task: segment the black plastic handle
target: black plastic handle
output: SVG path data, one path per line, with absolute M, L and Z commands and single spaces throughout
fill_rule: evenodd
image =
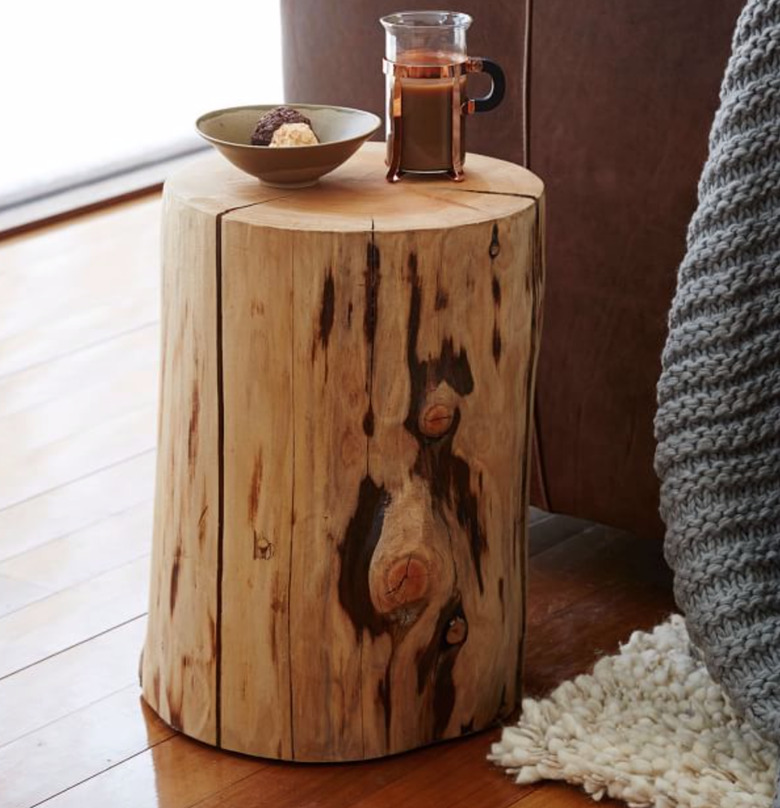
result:
M 491 90 L 488 95 L 474 99 L 474 112 L 486 112 L 494 109 L 500 104 L 504 97 L 506 88 L 506 84 L 505 75 L 501 67 L 495 62 L 486 58 L 480 58 L 482 70 L 480 71 L 486 73 L 491 77 L 492 83 Z

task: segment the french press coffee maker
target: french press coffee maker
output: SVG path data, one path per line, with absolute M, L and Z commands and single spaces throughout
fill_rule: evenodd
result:
M 386 48 L 384 66 L 386 77 L 388 181 L 395 182 L 405 174 L 445 174 L 458 182 L 464 175 L 466 117 L 471 114 L 491 110 L 499 105 L 505 93 L 505 76 L 498 64 L 486 58 L 467 56 L 466 33 L 473 19 L 465 13 L 445 11 L 398 12 L 380 19 L 386 33 Z M 466 96 L 466 74 L 486 72 L 492 80 L 491 92 L 484 97 L 473 99 Z

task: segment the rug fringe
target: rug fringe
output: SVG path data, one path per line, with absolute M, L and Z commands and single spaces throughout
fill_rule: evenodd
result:
M 683 618 L 676 614 L 651 632 L 635 632 L 616 655 L 603 658 L 594 667 L 593 672 L 562 684 L 545 699 L 524 699 L 521 721 L 515 726 L 505 728 L 500 741 L 492 745 L 489 759 L 506 770 L 522 786 L 553 779 L 582 787 L 596 801 L 608 796 L 625 801 L 632 808 L 771 808 L 778 749 L 760 738 L 750 726 L 737 715 L 721 689 L 712 680 L 691 646 Z

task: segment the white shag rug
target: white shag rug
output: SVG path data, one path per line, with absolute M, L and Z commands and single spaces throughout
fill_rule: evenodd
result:
M 676 615 L 649 633 L 635 632 L 617 654 L 598 660 L 591 674 L 578 677 L 559 686 L 545 700 L 525 699 L 519 725 L 504 729 L 500 742 L 493 745 L 490 759 L 513 774 L 520 785 L 545 780 L 560 780 L 583 787 L 596 801 L 607 795 L 624 801 L 634 808 L 770 808 L 774 791 L 777 750 L 735 714 L 721 688 L 715 684 L 690 645 L 683 617 Z

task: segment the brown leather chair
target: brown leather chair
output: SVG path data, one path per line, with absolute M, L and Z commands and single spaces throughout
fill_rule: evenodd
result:
M 544 329 L 538 378 L 534 502 L 543 508 L 595 520 L 650 537 L 663 534 L 657 511 L 658 486 L 653 469 L 655 390 L 676 270 L 684 251 L 686 226 L 696 202 L 696 188 L 734 25 L 743 0 L 535 0 L 464 0 L 454 9 L 470 13 L 476 19 L 469 32 L 469 52 L 497 60 L 507 72 L 508 95 L 500 109 L 468 120 L 468 149 L 526 164 L 545 181 L 547 192 L 547 279 Z M 285 94 L 289 101 L 332 103 L 365 108 L 383 115 L 384 84 L 381 69 L 384 36 L 377 17 L 396 10 L 430 8 L 430 3 L 394 3 L 383 0 L 283 0 Z

